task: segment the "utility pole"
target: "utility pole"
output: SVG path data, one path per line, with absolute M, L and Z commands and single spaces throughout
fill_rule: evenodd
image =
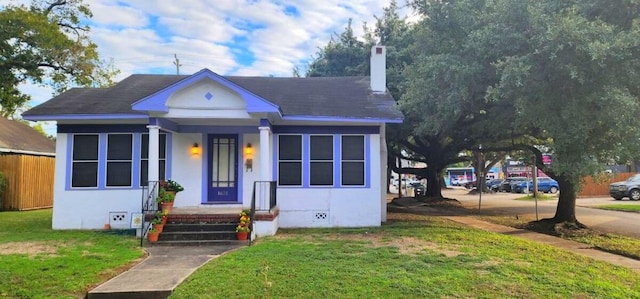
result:
M 180 69 L 181 63 L 180 65 L 179 60 L 176 53 L 175 55 L 174 53 L 175 61 L 173 63 L 176 67 L 176 74 L 179 75 L 180 75 Z

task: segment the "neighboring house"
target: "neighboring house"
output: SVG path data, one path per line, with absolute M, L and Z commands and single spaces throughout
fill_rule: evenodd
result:
M 386 159 L 385 124 L 402 122 L 402 114 L 395 109 L 395 101 L 386 90 L 385 47 L 373 47 L 372 52 L 371 77 L 336 77 L 294 78 L 221 76 L 205 69 L 191 75 L 132 75 L 109 89 L 79 88 L 72 89 L 24 113 L 23 118 L 30 120 L 49 120 L 58 122 L 55 197 L 53 224 L 54 229 L 100 229 L 111 212 L 124 211 L 123 218 L 141 210 L 142 185 L 161 179 L 172 179 L 186 187 L 176 198 L 175 208 L 199 212 L 250 208 L 255 181 L 274 181 L 277 198 L 276 204 L 258 193 L 257 210 L 267 216 L 256 215 L 256 219 L 268 219 L 268 223 L 257 223 L 256 235 L 273 235 L 279 227 L 342 227 L 379 226 L 386 218 Z
M 55 150 L 55 142 L 35 130 L 26 124 L 0 117 L 0 171 L 6 178 L 6 189 L 0 196 L 0 210 L 24 210 L 42 208 L 50 208 L 53 204 L 53 193 Z

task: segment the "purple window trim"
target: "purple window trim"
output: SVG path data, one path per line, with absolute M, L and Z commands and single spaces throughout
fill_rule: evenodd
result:
M 117 186 L 111 187 L 106 187 L 106 160 L 107 138 L 107 133 L 92 134 L 82 133 L 69 133 L 67 139 L 65 174 L 65 191 L 107 190 L 138 190 L 142 188 L 138 184 L 134 184 L 135 177 L 139 175 L 140 167 L 134 168 L 140 162 L 140 155 L 134 156 L 134 162 L 132 162 L 132 186 L 128 187 Z M 73 159 L 73 136 L 77 134 L 80 135 L 98 135 L 98 186 L 94 187 L 71 187 Z M 167 135 L 166 139 L 165 178 L 171 178 L 171 172 L 172 134 L 168 133 L 162 133 Z M 133 135 L 133 147 L 138 149 L 141 145 L 141 140 L 140 133 L 131 133 Z
M 104 166 L 103 170 L 104 172 L 103 176 L 105 189 L 121 188 L 128 189 L 133 187 L 133 178 L 136 173 L 135 168 L 133 168 L 134 164 L 133 160 L 135 159 L 134 153 L 134 149 L 136 148 L 134 141 L 134 134 L 130 133 L 107 133 L 104 139 L 105 144 L 104 146 L 105 150 L 104 159 Z M 131 144 L 132 148 L 131 149 L 131 160 L 108 160 L 108 140 L 110 135 L 130 135 L 132 143 Z M 131 176 L 129 181 L 131 185 L 127 186 L 108 186 L 107 183 L 107 167 L 109 162 L 122 162 L 127 161 L 131 163 Z
M 288 115 L 286 116 L 282 116 L 282 120 L 293 121 L 318 121 L 335 122 L 370 123 L 402 123 L 404 118 L 365 118 L 367 117 L 359 118 L 352 118 L 336 116 L 316 116 L 294 115 Z
M 271 131 L 275 134 L 324 134 L 328 135 L 337 134 L 379 134 L 380 130 L 380 126 L 273 126 Z
M 364 134 L 334 134 L 334 156 L 333 165 L 334 163 L 333 179 L 334 183 L 333 186 L 310 186 L 309 181 L 310 162 L 309 145 L 310 136 L 315 134 L 274 134 L 276 141 L 273 150 L 278 156 L 274 159 L 273 168 L 273 176 L 277 182 L 280 161 L 278 148 L 280 135 L 302 135 L 302 147 L 303 153 L 302 158 L 302 185 L 280 185 L 278 181 L 277 188 L 298 189 L 349 189 L 366 189 L 371 187 L 371 156 L 370 135 Z M 342 140 L 342 136 L 363 136 L 364 138 L 364 185 L 347 185 L 343 186 L 341 178 L 342 170 L 342 159 L 341 154 Z
M 68 190 L 71 188 L 72 182 L 72 177 L 73 173 L 72 172 L 74 160 L 73 159 L 73 148 L 74 142 L 73 144 L 75 134 L 70 134 L 67 139 L 67 163 L 65 177 L 65 189 Z M 73 187 L 74 190 L 94 190 L 98 189 L 99 184 L 100 164 L 99 166 L 100 152 L 100 147 L 98 147 L 98 167 L 97 174 L 98 178 L 96 180 L 98 186 L 92 187 Z M 100 140 L 99 134 L 76 134 L 79 135 L 98 135 L 98 140 Z

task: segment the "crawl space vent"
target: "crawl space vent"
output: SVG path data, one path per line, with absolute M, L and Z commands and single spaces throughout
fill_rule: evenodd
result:
M 320 223 L 328 223 L 329 221 L 329 212 L 327 211 L 317 211 L 313 212 L 313 222 Z
M 109 223 L 112 229 L 128 229 L 129 227 L 129 222 L 127 218 L 127 212 L 109 212 Z

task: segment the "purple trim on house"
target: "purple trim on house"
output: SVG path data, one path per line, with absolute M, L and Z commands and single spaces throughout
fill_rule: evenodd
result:
M 140 186 L 140 176 L 141 146 L 139 146 L 141 143 L 141 134 L 133 134 L 133 140 L 132 147 L 133 145 L 132 168 L 133 169 L 132 176 L 132 186 Z
M 341 163 L 342 159 L 341 154 L 341 139 L 342 141 L 341 135 L 336 134 L 335 136 L 334 134 L 334 151 L 333 149 L 334 155 L 334 174 L 333 172 L 334 178 L 334 183 L 333 187 L 335 188 L 339 188 L 341 184 Z
M 267 119 L 261 118 L 260 121 L 260 126 L 263 127 L 271 127 L 271 124 L 269 120 Z
M 364 168 L 365 174 L 365 188 L 370 188 L 371 186 L 371 152 L 370 135 L 366 135 L 364 136 L 365 142 L 365 166 L 364 164 L 365 170 Z M 380 161 L 380 163 L 384 163 L 387 161 Z
M 237 196 L 237 203 L 242 204 L 243 200 L 243 196 L 244 166 L 244 156 L 243 152 L 244 146 L 244 134 L 238 134 L 237 141 L 237 147 L 236 151 L 237 159 L 236 163 L 237 165 L 237 180 L 236 182 L 237 188 L 236 192 Z
M 183 126 L 179 126 L 179 133 L 195 133 L 218 134 L 232 134 L 255 133 L 259 133 L 258 126 L 208 126 L 188 125 Z
M 71 188 L 72 170 L 73 159 L 72 161 L 73 138 L 73 134 L 67 134 L 66 137 L 67 137 L 66 152 L 65 178 L 65 190 L 70 190 Z
M 147 119 L 149 115 L 143 114 L 61 114 L 57 115 L 29 115 L 23 116 L 23 119 L 33 121 L 43 121 L 66 120 L 93 120 L 110 119 L 108 120 L 117 119 Z
M 201 174 L 202 178 L 201 191 L 201 199 L 200 203 L 206 203 L 208 200 L 208 189 L 209 181 L 208 172 L 208 168 L 210 164 L 209 157 L 209 148 L 210 146 L 208 140 L 208 135 L 202 133 L 201 138 L 202 151 L 201 149 L 202 165 Z
M 273 126 L 271 131 L 275 134 L 295 133 L 302 134 L 379 134 L 380 130 L 380 126 Z
M 123 133 L 144 133 L 148 132 L 147 125 L 143 124 L 125 124 L 103 125 L 82 125 L 59 124 L 57 127 L 57 133 L 110 133 L 114 132 Z
M 140 132 L 112 131 L 114 132 L 94 132 L 91 127 L 88 132 L 80 132 L 68 133 L 67 137 L 65 175 L 65 190 L 69 191 L 80 190 L 123 190 L 140 189 L 139 179 L 141 154 L 140 150 L 141 144 L 141 134 L 148 134 L 147 130 Z M 111 133 L 133 134 L 132 180 L 132 186 L 126 187 L 119 186 L 115 187 L 106 187 L 106 165 L 107 143 L 107 135 Z M 73 150 L 73 138 L 74 134 L 91 134 L 98 135 L 98 160 L 97 187 L 71 187 L 72 171 L 73 162 L 72 158 Z M 172 170 L 172 134 L 166 133 L 162 133 L 166 135 L 166 143 L 165 174 L 165 178 L 171 178 Z
M 272 112 L 279 113 L 279 107 L 263 98 L 256 95 L 228 80 L 207 69 L 204 69 L 196 73 L 163 89 L 132 104 L 132 110 L 143 111 L 148 111 L 169 112 L 165 104 L 169 97 L 176 92 L 204 79 L 209 79 L 234 91 L 240 95 L 244 100 L 247 106 L 247 113 L 265 113 Z
M 369 123 L 402 123 L 404 119 L 379 118 L 348 118 L 340 117 L 318 116 L 314 116 L 292 115 L 281 116 L 283 120 L 292 121 L 315 121 L 338 122 L 346 122 Z
M 313 135 L 323 135 L 323 134 L 291 133 L 280 134 L 283 135 L 302 135 L 302 185 L 298 186 L 282 186 L 278 185 L 278 188 L 334 188 L 338 189 L 353 188 L 371 188 L 371 154 L 370 135 L 366 134 L 325 134 L 326 135 L 333 135 L 334 158 L 333 159 L 334 168 L 333 175 L 333 186 L 310 186 L 310 136 Z M 364 174 L 365 178 L 364 185 L 358 186 L 351 185 L 347 186 L 342 186 L 342 158 L 341 153 L 342 145 L 341 138 L 346 135 L 353 135 L 364 136 L 364 149 L 365 153 L 364 170 Z M 274 155 L 273 168 L 273 177 L 277 182 L 278 174 L 278 134 L 274 134 L 273 151 Z
M 174 122 L 168 119 L 164 118 L 150 118 L 149 120 L 149 124 L 152 125 L 156 125 L 162 128 L 170 131 L 177 132 L 179 131 L 180 126 Z
M 172 147 L 172 134 L 166 134 L 166 147 L 165 152 L 166 150 L 165 161 L 165 178 L 171 178 L 172 172 Z
M 310 135 L 301 134 L 302 140 L 302 161 L 301 165 L 302 171 L 301 175 L 302 177 L 302 188 L 310 188 L 310 175 L 306 175 L 310 172 Z M 316 187 L 318 186 L 313 186 Z
M 106 169 L 107 147 L 107 143 L 108 133 L 99 133 L 98 146 L 98 190 L 102 190 L 106 189 Z M 111 189 L 113 188 L 108 188 Z

